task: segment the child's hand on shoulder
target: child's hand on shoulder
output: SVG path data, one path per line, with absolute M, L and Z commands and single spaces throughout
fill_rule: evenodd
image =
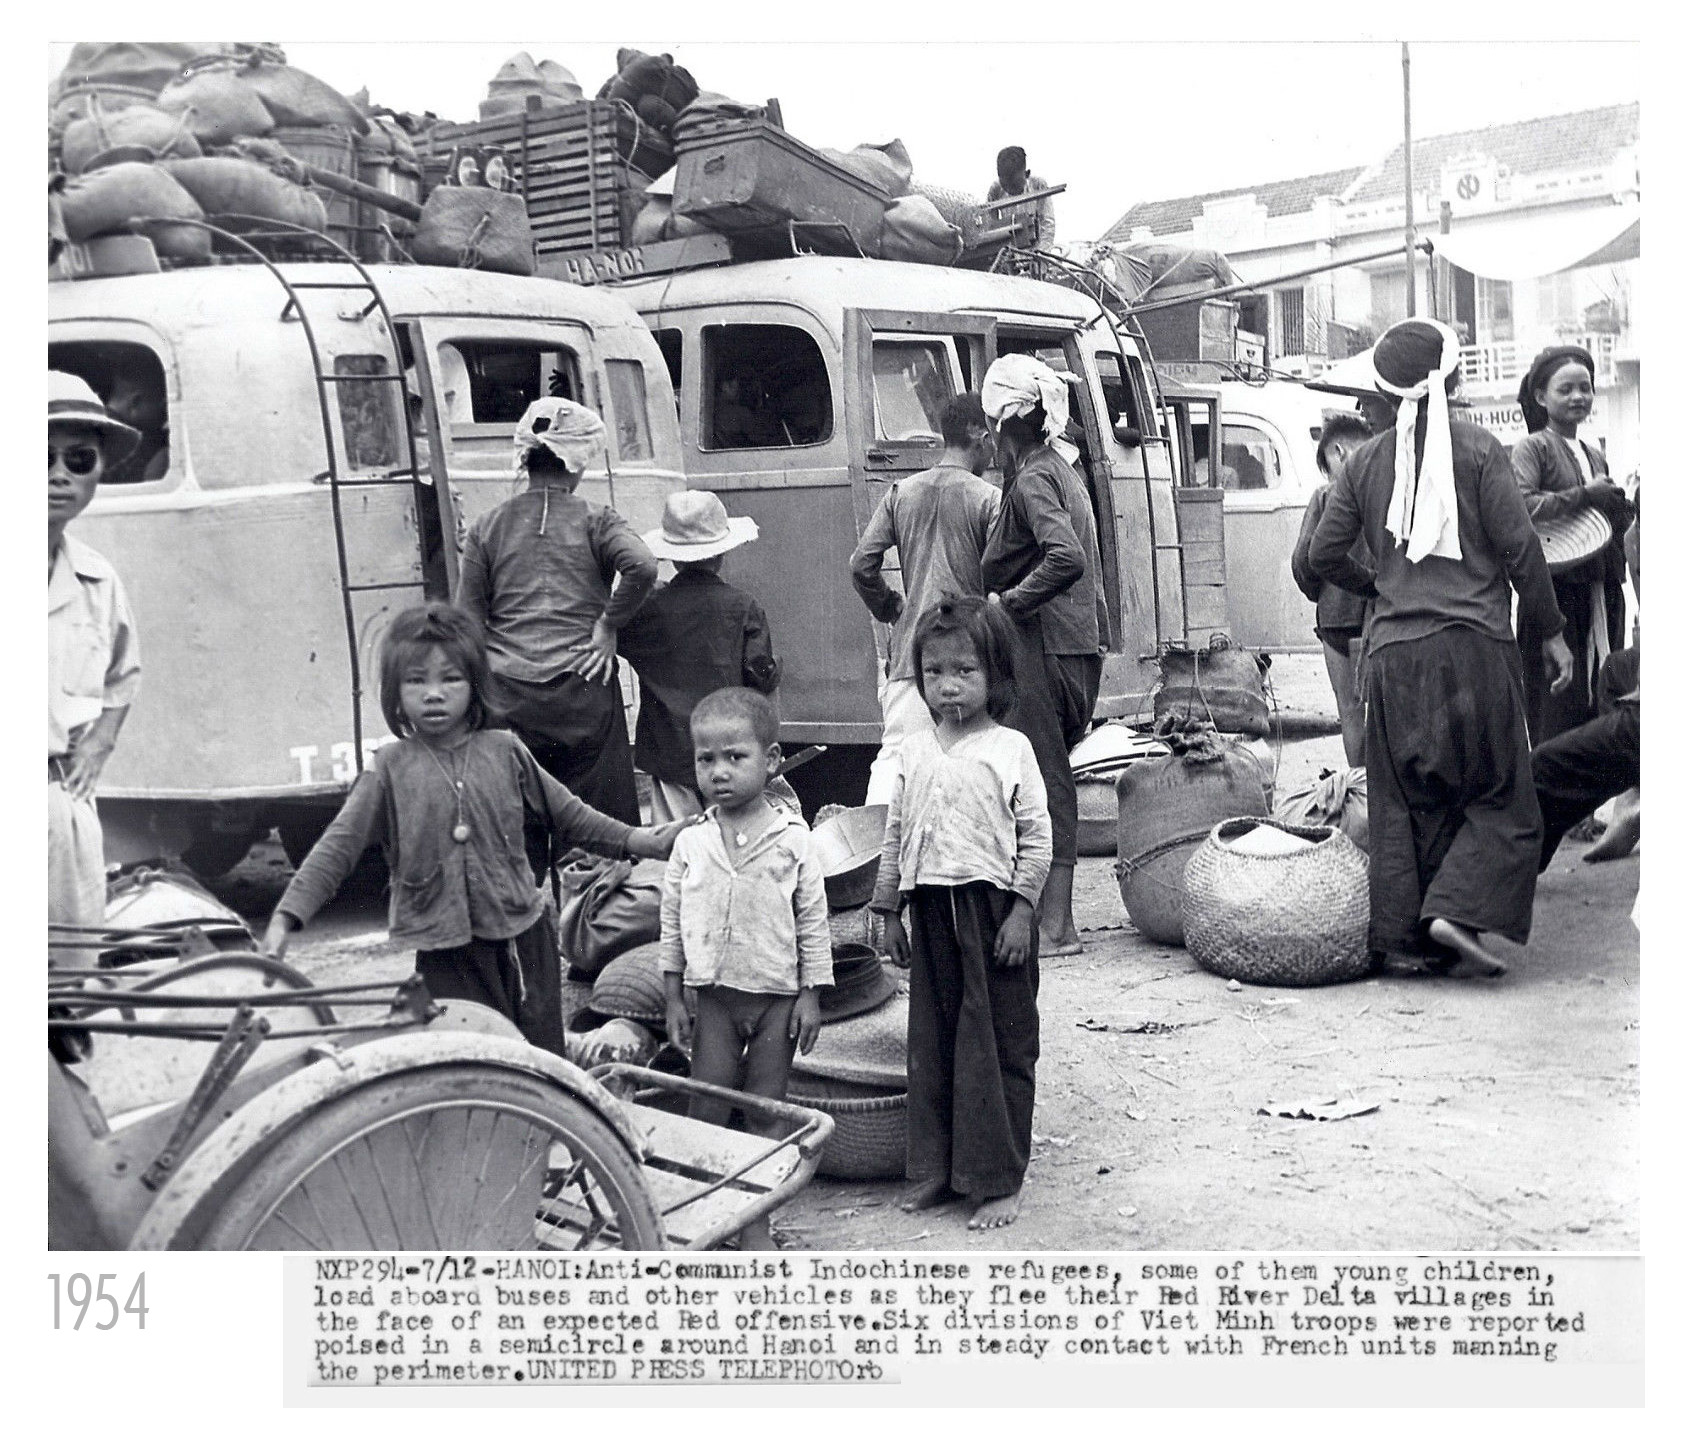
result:
M 670 854 L 678 834 L 684 829 L 701 821 L 701 815 L 676 820 L 658 827 L 634 829 L 627 842 L 628 851 L 636 857 L 666 859 Z
M 1030 955 L 1034 912 L 1030 904 L 1022 897 L 1017 896 L 1011 910 L 999 929 L 995 945 L 995 960 L 1000 967 L 1012 968 L 1024 965 Z
M 788 1026 L 788 1035 L 796 1040 L 798 1051 L 806 1055 L 813 1049 L 821 1027 L 820 1004 L 817 990 L 811 987 L 801 989 L 796 999 Z
M 910 965 L 909 944 L 899 913 L 884 914 L 883 939 L 883 950 L 896 967 L 907 969 Z

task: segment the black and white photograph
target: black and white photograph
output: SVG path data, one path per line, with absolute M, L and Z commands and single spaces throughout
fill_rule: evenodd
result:
M 54 40 L 48 44 L 48 1253 L 55 1313 L 89 1308 L 98 1259 L 143 1254 L 155 1289 L 184 1251 L 288 1254 L 289 1309 L 312 1388 L 366 1382 L 375 1318 L 341 1336 L 327 1305 L 467 1276 L 420 1254 L 481 1254 L 482 1272 L 642 1284 L 645 1279 L 760 1279 L 806 1347 L 676 1314 L 696 1366 L 607 1360 L 544 1380 L 840 1382 L 970 1349 L 1037 1361 L 1066 1321 L 1066 1358 L 1407 1355 L 1430 1332 L 1469 1369 L 1627 1362 L 1641 1399 L 1641 325 L 1641 136 L 1641 47 L 1632 29 L 1460 34 L 1390 13 L 1370 35 L 1183 33 L 1085 42 L 1072 15 L 1029 44 L 957 14 L 941 39 L 792 39 L 636 9 L 592 17 L 588 39 L 492 41 L 465 11 L 453 34 L 298 40 Z M 848 1347 L 831 1277 L 902 1280 L 895 1304 L 961 1315 Z M 1060 1254 L 1102 1255 L 1070 1271 L 1061 1321 L 1017 1312 Z M 302 20 L 248 8 L 183 30 L 284 30 Z M 1619 1284 L 1567 1308 L 1567 1257 Z M 497 31 L 568 34 L 563 16 L 497 16 Z M 169 15 L 103 14 L 105 29 L 170 32 Z M 452 1374 L 394 1363 L 383 1380 L 415 1389 Z M 1648 912 L 1673 897 L 1656 864 Z

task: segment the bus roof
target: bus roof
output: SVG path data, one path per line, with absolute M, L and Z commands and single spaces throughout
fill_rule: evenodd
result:
M 521 318 L 566 318 L 601 328 L 638 323 L 621 296 L 600 286 L 587 287 L 556 280 L 423 265 L 373 265 L 367 267 L 394 316 L 473 314 Z M 253 306 L 253 314 L 279 310 L 285 298 L 279 284 L 263 264 L 237 264 L 51 283 L 48 304 L 52 318 L 107 318 L 157 322 L 164 329 L 227 318 L 231 307 Z M 278 266 L 289 279 L 319 285 L 326 282 L 360 283 L 356 270 L 348 264 L 292 263 Z M 358 289 L 347 288 L 346 298 L 354 299 Z
M 824 318 L 845 308 L 1015 315 L 1079 324 L 1097 318 L 1104 312 L 1097 301 L 1081 292 L 1045 282 L 1011 275 L 885 260 L 804 256 L 695 269 L 618 282 L 612 287 L 642 312 L 659 314 L 665 310 L 759 301 L 787 301 Z

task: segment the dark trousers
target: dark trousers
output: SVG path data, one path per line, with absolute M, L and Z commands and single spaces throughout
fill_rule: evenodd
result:
M 796 1043 L 789 1030 L 796 995 L 760 994 L 719 986 L 698 987 L 690 1075 L 697 1080 L 773 1099 L 784 1099 Z M 688 1115 L 701 1121 L 725 1126 L 731 1114 L 730 1104 L 714 1098 L 692 1097 Z M 766 1124 L 753 1113 L 745 1111 L 746 1126 L 752 1133 L 766 1131 Z
M 1538 746 L 1531 756 L 1532 773 L 1543 822 L 1543 842 L 1539 868 L 1545 871 L 1567 831 L 1592 814 L 1603 803 L 1640 783 L 1640 704 L 1626 703 Z
M 1073 867 L 1077 860 L 1077 794 L 1068 754 L 1088 728 L 1099 694 L 1102 665 L 1101 655 L 1051 655 L 1043 651 L 1040 625 L 1035 615 L 1025 621 L 1015 621 L 1015 702 L 1004 722 L 1022 733 L 1030 740 L 1045 784 L 1052 827 L 1053 864 Z
M 915 1180 L 944 1179 L 954 1191 L 980 1201 L 1018 1192 L 1029 1162 L 1037 1059 L 1039 1055 L 1037 932 L 1033 924 L 1031 957 L 1019 968 L 998 967 L 993 955 L 997 933 L 1012 905 L 1013 895 L 979 881 L 960 887 L 915 887 L 905 917 L 911 960 L 909 980 L 907 1177 Z
M 472 1001 L 493 1009 L 516 1024 L 529 1043 L 564 1057 L 560 956 L 555 922 L 548 909 L 540 921 L 514 939 L 494 940 L 475 938 L 460 947 L 417 951 L 416 968 L 435 999 Z
M 498 676 L 494 696 L 510 727 L 520 736 L 543 769 L 591 807 L 636 827 L 641 820 L 620 686 L 613 675 L 609 683 L 587 681 L 571 672 L 540 684 Z
M 1589 666 L 1589 638 L 1594 622 L 1594 598 L 1596 585 L 1605 585 L 1609 647 L 1614 655 L 1623 648 L 1623 596 L 1620 582 L 1605 583 L 1598 564 L 1586 567 L 1597 570 L 1591 578 L 1580 569 L 1575 577 L 1560 576 L 1554 580 L 1555 597 L 1567 624 L 1563 636 L 1574 657 L 1574 681 L 1560 694 L 1552 694 L 1542 652 L 1545 637 L 1522 611 L 1518 621 L 1518 643 L 1522 657 L 1526 705 L 1531 743 L 1537 746 L 1584 723 L 1594 716 L 1596 682 Z
M 1371 653 L 1366 737 L 1372 948 L 1379 953 L 1425 952 L 1424 924 L 1439 917 L 1524 944 L 1529 935 L 1541 836 L 1541 818 L 1531 777 L 1518 647 L 1457 624 L 1415 640 L 1384 645 Z

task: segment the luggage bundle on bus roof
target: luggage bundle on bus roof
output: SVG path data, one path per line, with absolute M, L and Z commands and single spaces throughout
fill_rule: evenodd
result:
M 366 95 L 349 97 L 297 67 L 274 45 L 219 42 L 200 44 L 106 42 L 77 44 L 50 92 L 49 172 L 64 239 L 92 251 L 96 269 L 154 268 L 157 262 L 204 263 L 215 253 L 241 252 L 219 230 L 257 236 L 286 252 L 309 252 L 311 235 L 326 235 L 366 259 L 395 258 L 418 217 L 422 181 L 406 118 L 370 105 Z
M 326 257 L 323 235 L 365 260 L 408 261 L 533 275 L 546 257 L 597 254 L 699 235 L 717 235 L 715 254 L 740 259 L 814 251 L 941 264 L 986 265 L 1004 241 L 976 200 L 955 190 L 920 186 L 900 139 L 841 151 L 811 147 L 785 129 L 778 100 L 750 105 L 704 89 L 672 56 L 622 49 L 613 74 L 591 100 L 563 65 L 520 52 L 492 77 L 477 120 L 460 124 L 382 110 L 363 93 L 350 97 L 293 65 L 274 44 L 105 42 L 77 44 L 49 96 L 50 263 L 66 240 L 77 248 L 60 260 L 58 274 L 106 273 L 249 257 L 254 243 L 274 257 Z

